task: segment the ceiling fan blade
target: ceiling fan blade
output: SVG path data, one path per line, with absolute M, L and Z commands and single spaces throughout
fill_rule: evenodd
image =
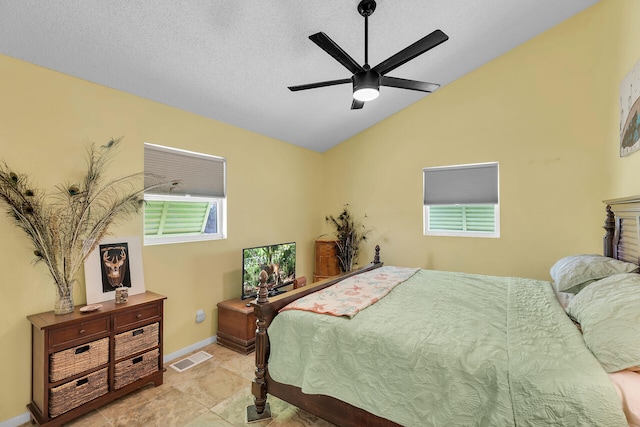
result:
M 300 85 L 294 86 L 287 87 L 292 91 L 297 91 L 310 89 L 323 87 L 349 83 L 353 82 L 351 78 L 346 78 L 348 79 L 343 79 L 327 81 L 320 82 Z
M 352 110 L 357 109 L 362 109 L 364 105 L 365 102 L 363 101 L 359 101 L 355 99 L 353 99 L 351 107 Z
M 441 86 L 438 84 L 398 78 L 385 76 L 380 76 L 380 85 L 385 86 L 406 89 L 431 93 Z
M 363 67 L 360 65 L 329 37 L 324 32 L 320 32 L 309 36 L 309 39 L 321 48 L 354 74 L 358 72 L 364 71 Z
M 438 29 L 404 49 L 372 68 L 381 75 L 384 75 L 414 58 L 448 40 L 449 38 L 445 33 Z

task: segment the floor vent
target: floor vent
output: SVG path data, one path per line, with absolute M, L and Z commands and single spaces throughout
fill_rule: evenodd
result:
M 200 352 L 193 354 L 186 358 L 172 364 L 170 364 L 170 367 L 179 372 L 182 372 L 213 357 L 213 356 L 201 350 Z

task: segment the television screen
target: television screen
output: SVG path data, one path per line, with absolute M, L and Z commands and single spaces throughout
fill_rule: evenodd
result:
M 279 288 L 293 284 L 295 278 L 296 256 L 296 242 L 284 243 L 243 249 L 243 254 L 242 299 L 254 297 L 257 295 L 259 284 L 259 276 L 261 271 L 265 270 L 269 276 L 267 281 L 270 295 L 274 295 L 283 292 Z

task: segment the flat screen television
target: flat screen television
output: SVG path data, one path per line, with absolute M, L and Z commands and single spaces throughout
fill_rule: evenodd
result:
M 295 279 L 296 257 L 296 242 L 290 242 L 243 249 L 242 253 L 243 257 L 242 274 L 242 299 L 256 297 L 259 285 L 259 274 L 264 269 L 269 275 L 267 282 L 270 296 L 279 294 L 284 292 L 280 288 L 293 284 Z

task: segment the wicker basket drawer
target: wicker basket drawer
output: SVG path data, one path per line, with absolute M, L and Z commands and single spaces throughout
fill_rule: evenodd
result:
M 55 417 L 107 393 L 108 389 L 108 369 L 104 368 L 80 379 L 74 380 L 51 389 L 49 393 L 49 417 Z
M 115 335 L 115 360 L 119 359 L 135 353 L 141 351 L 157 346 L 159 342 L 159 322 L 122 333 Z
M 155 349 L 136 357 L 115 364 L 115 389 L 118 389 L 127 385 L 143 377 L 158 371 L 159 367 L 159 350 Z
M 50 381 L 53 382 L 59 381 L 71 376 L 107 363 L 109 358 L 109 338 L 108 337 L 88 343 L 72 348 L 54 353 L 50 355 Z

